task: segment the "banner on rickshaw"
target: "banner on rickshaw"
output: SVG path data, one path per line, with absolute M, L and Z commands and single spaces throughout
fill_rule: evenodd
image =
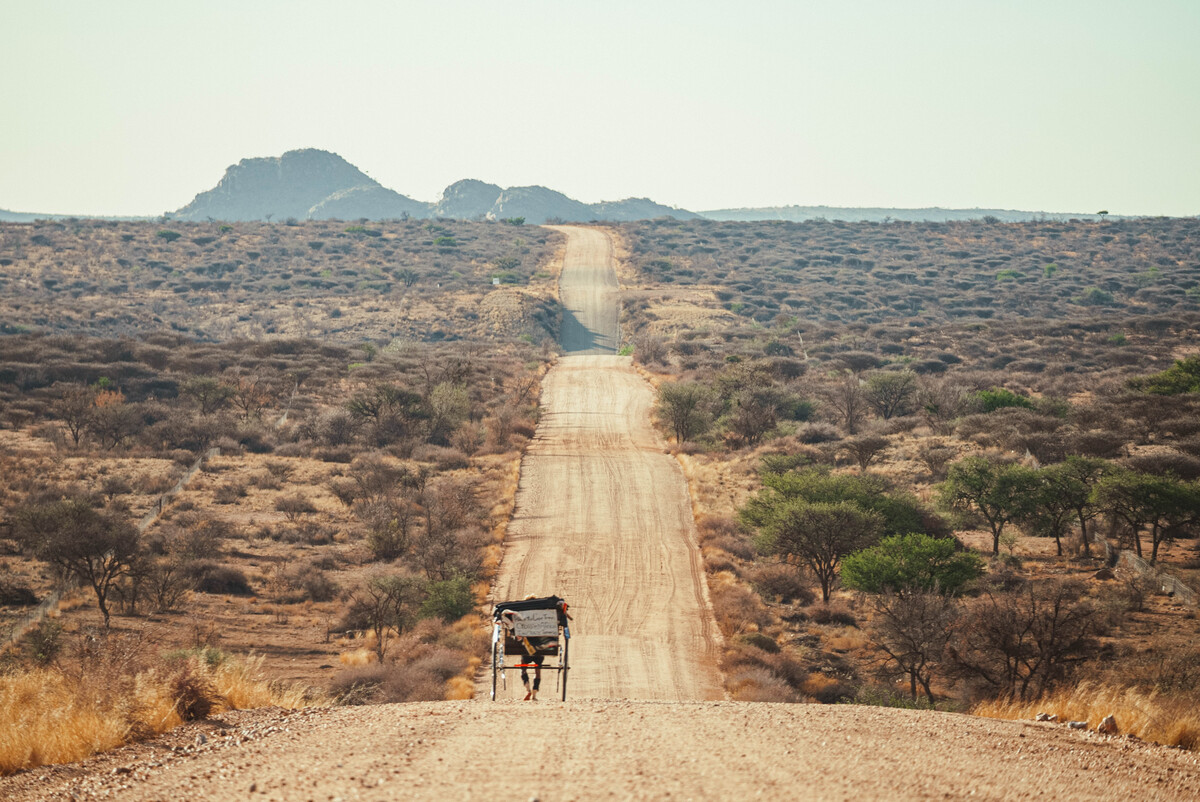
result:
M 558 615 L 555 609 L 534 609 L 521 611 L 518 618 L 513 622 L 513 632 L 516 637 L 558 637 Z

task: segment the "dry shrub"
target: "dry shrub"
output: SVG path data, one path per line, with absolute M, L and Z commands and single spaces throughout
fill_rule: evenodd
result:
M 806 605 L 811 604 L 815 598 L 814 592 L 808 587 L 804 577 L 795 567 L 779 563 L 766 563 L 754 567 L 749 574 L 749 580 L 755 589 L 766 598 L 775 599 L 784 603 L 799 602 Z
M 378 701 L 379 689 L 388 674 L 388 666 L 376 663 L 367 662 L 362 664 L 353 664 L 349 667 L 338 672 L 331 681 L 329 692 L 340 704 L 353 705 L 365 704 Z
M 294 604 L 306 601 L 323 602 L 331 601 L 337 598 L 340 592 L 339 586 L 324 570 L 313 563 L 307 563 L 278 572 L 272 584 L 273 600 L 283 604 Z
M 836 604 L 814 606 L 808 610 L 809 618 L 815 623 L 824 625 L 857 626 L 856 620 L 853 614 L 846 606 Z
M 439 472 L 469 468 L 470 464 L 468 456 L 459 449 L 426 444 L 413 449 L 412 458 L 417 461 L 434 463 Z
M 245 574 L 236 567 L 218 564 L 210 560 L 195 560 L 184 566 L 185 574 L 191 578 L 197 591 L 210 594 L 252 595 L 253 591 Z
M 264 490 L 278 490 L 282 488 L 283 484 L 280 478 L 275 475 L 271 470 L 260 470 L 250 475 L 247 480 L 249 485 Z
M 730 635 L 742 632 L 760 630 L 769 626 L 771 622 L 771 615 L 760 598 L 728 572 L 711 575 L 709 583 L 711 601 L 715 618 L 723 633 Z
M 761 701 L 792 702 L 803 701 L 799 692 L 810 671 L 795 652 L 787 649 L 781 650 L 776 646 L 774 651 L 765 650 L 751 643 L 741 642 L 735 644 L 725 653 L 721 668 L 726 674 L 726 686 L 733 698 L 743 701 Z
M 753 560 L 756 554 L 749 533 L 745 532 L 733 518 L 722 516 L 706 515 L 698 518 L 696 523 L 698 543 L 702 546 L 721 550 L 741 560 Z
M 217 700 L 217 694 L 210 679 L 203 672 L 198 670 L 194 661 L 188 660 L 171 677 L 168 682 L 169 694 L 175 701 L 174 710 L 182 721 L 205 720 L 212 712 Z
M 705 547 L 701 550 L 706 572 L 711 573 L 727 572 L 737 576 L 741 577 L 741 568 L 729 553 L 722 549 Z
M 727 676 L 726 685 L 732 698 L 738 701 L 757 702 L 793 703 L 800 700 L 796 693 L 785 681 L 764 668 L 746 668 Z
M 812 672 L 806 677 L 801 686 L 801 690 L 807 695 L 822 703 L 834 704 L 845 700 L 854 696 L 854 688 L 842 678 L 822 672 Z
M 4 574 L 0 574 L 0 606 L 32 606 L 38 604 L 38 598 L 28 586 L 14 576 Z M 9 570 L 7 566 L 2 566 L 5 571 Z
M 388 652 L 389 660 L 382 664 L 372 663 L 376 655 L 369 649 L 370 641 L 361 649 L 339 655 L 339 662 L 348 667 L 334 677 L 330 693 L 348 703 L 358 704 L 384 702 L 428 701 L 471 698 L 474 694 L 474 675 L 481 661 L 478 656 L 486 651 L 491 629 L 481 616 L 467 616 L 448 627 L 440 621 L 427 619 L 418 622 L 409 631 L 396 635 Z
M 384 701 L 393 702 L 434 701 L 446 699 L 449 681 L 469 666 L 469 659 L 462 652 L 427 645 L 425 649 L 419 649 L 398 655 L 405 663 L 393 663 L 381 688 Z
M 859 636 L 851 633 L 843 632 L 832 636 L 827 639 L 826 643 L 831 650 L 838 653 L 844 653 L 859 650 L 865 648 L 868 642 L 865 638 Z
M 240 481 L 231 481 L 217 487 L 213 494 L 214 502 L 222 505 L 235 504 L 241 499 L 247 497 L 247 487 L 245 483 Z
M 345 666 L 352 667 L 364 666 L 377 661 L 378 658 L 376 652 L 370 648 L 365 646 L 350 651 L 341 653 L 338 658 L 339 663 Z
M 830 424 L 818 422 L 807 423 L 798 430 L 795 436 L 800 443 L 812 445 L 840 440 L 842 436 L 838 429 Z
M 1006 700 L 987 701 L 977 705 L 971 712 L 977 715 L 1005 719 L 1032 719 L 1040 712 L 1057 715 L 1060 721 L 1086 721 L 1091 728 L 1097 727 L 1105 716 L 1112 715 L 1120 732 L 1158 743 L 1193 750 L 1200 749 L 1200 708 L 1195 698 L 1162 694 L 1155 690 L 1144 690 L 1089 681 L 1085 681 L 1073 687 L 1055 690 L 1034 701 Z

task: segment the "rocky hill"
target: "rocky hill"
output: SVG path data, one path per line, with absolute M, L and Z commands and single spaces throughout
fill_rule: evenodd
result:
M 223 179 L 212 189 L 198 194 L 193 201 L 174 214 L 177 219 L 195 221 L 212 220 L 361 219 L 380 220 L 435 217 L 466 220 L 520 218 L 535 224 L 554 220 L 572 222 L 596 220 L 624 221 L 669 216 L 687 220 L 697 215 L 641 198 L 587 205 L 543 186 L 506 188 L 474 179 L 464 179 L 448 186 L 436 204 L 417 201 L 383 186 L 337 154 L 317 149 L 287 151 L 283 156 L 245 159 L 227 169 Z
M 433 217 L 471 220 L 486 218 L 504 190 L 500 186 L 473 179 L 464 179 L 448 186 L 444 191 L 441 200 L 434 205 L 432 212 Z
M 690 219 L 699 219 L 701 215 L 685 210 L 663 205 L 646 198 L 629 198 L 619 201 L 608 201 L 590 205 L 595 219 L 619 222 L 670 217 L 681 220 Z
M 424 216 L 428 207 L 382 187 L 377 182 L 336 154 L 316 149 L 287 151 L 283 156 L 245 159 L 230 167 L 215 188 L 197 195 L 193 201 L 175 213 L 175 218 L 183 220 L 253 220 L 322 217 L 389 219 L 410 215 Z
M 375 184 L 349 188 L 334 193 L 312 207 L 307 216 L 313 219 L 330 219 L 353 220 L 364 218 L 375 220 L 388 220 L 429 217 L 430 204 L 414 200 L 382 186 Z
M 540 186 L 512 187 L 504 190 L 496 200 L 488 216 L 493 219 L 524 218 L 528 223 L 539 224 L 554 220 L 566 222 L 576 222 L 596 219 L 589 205 L 574 200 L 559 192 Z
M 468 179 L 457 182 L 446 189 L 441 200 L 433 208 L 432 215 L 436 217 L 467 219 L 491 219 L 524 218 L 527 222 L 539 224 L 549 221 L 579 222 L 601 220 L 614 222 L 669 217 L 680 219 L 691 219 L 699 216 L 691 212 L 666 206 L 644 198 L 586 204 L 575 200 L 559 192 L 540 186 L 515 187 L 506 189 L 477 180 Z

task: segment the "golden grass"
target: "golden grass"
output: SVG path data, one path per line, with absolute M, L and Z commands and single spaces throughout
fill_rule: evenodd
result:
M 816 697 L 827 691 L 840 687 L 841 683 L 837 678 L 818 672 L 811 672 L 804 681 L 801 689 L 803 693 L 809 696 Z
M 127 743 L 161 734 L 183 723 L 174 689 L 177 673 L 161 666 L 143 669 L 131 677 L 114 678 L 102 672 L 72 675 L 55 669 L 36 669 L 0 677 L 0 776 L 42 765 L 75 761 Z M 211 690 L 214 711 L 272 706 L 291 708 L 329 704 L 327 698 L 303 686 L 269 682 L 262 677 L 262 657 L 239 660 L 227 659 L 213 666 L 193 656 L 188 663 L 188 672 Z
M 1074 687 L 1053 691 L 1035 701 L 1003 700 L 980 703 L 971 712 L 976 715 L 1002 719 L 1032 719 L 1040 712 L 1057 715 L 1060 721 L 1086 721 L 1093 730 L 1106 715 L 1112 715 L 1121 734 L 1133 735 L 1144 740 L 1191 750 L 1200 750 L 1200 708 L 1193 699 L 1163 695 L 1157 692 L 1085 681 Z
M 362 647 L 350 651 L 339 654 L 338 659 L 339 663 L 344 666 L 351 667 L 367 665 L 377 661 L 378 657 L 375 651 L 366 647 Z M 373 634 L 370 640 L 374 641 Z

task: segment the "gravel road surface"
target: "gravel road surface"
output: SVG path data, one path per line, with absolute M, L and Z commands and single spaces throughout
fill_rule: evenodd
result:
M 0 780 L 0 798 L 14 802 L 74 800 L 504 800 L 552 802 L 603 799 L 907 800 L 911 799 L 1186 800 L 1200 799 L 1200 757 L 1191 753 L 1044 724 L 1000 721 L 951 714 L 864 707 L 721 702 L 576 701 L 532 703 L 471 701 L 342 708 L 284 715 L 271 710 L 238 715 L 229 727 L 213 722 L 182 727 L 173 734 L 175 748 L 143 743 L 76 766 L 40 770 Z

